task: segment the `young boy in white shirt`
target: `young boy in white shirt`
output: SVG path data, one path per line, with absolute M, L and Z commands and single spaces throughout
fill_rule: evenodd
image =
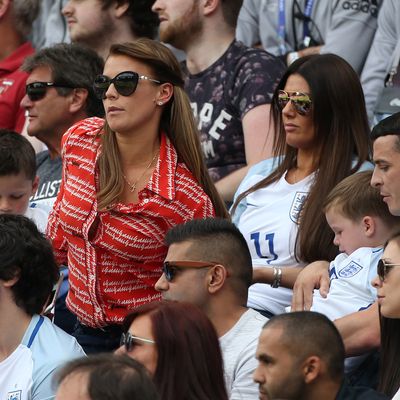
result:
M 48 213 L 40 208 L 29 207 L 29 199 L 36 191 L 38 186 L 39 180 L 36 174 L 36 157 L 34 149 L 27 139 L 21 135 L 13 131 L 1 128 L 0 133 L 0 214 L 11 214 L 24 215 L 35 222 L 39 230 L 44 233 L 46 228 L 47 223 Z
M 400 218 L 392 215 L 383 201 L 378 190 L 370 185 L 372 171 L 366 171 L 351 175 L 336 185 L 330 193 L 324 203 L 324 210 L 327 221 L 334 233 L 334 242 L 341 252 L 330 264 L 329 268 L 330 282 L 330 288 L 327 297 L 323 298 L 318 290 L 314 290 L 313 299 L 311 310 L 321 313 L 333 320 L 368 307 L 376 300 L 376 290 L 371 284 L 372 279 L 376 276 L 377 266 L 383 252 L 383 245 L 400 226 Z M 360 356 L 347 358 L 345 362 L 345 371 L 348 378 L 354 385 L 368 384 L 374 386 L 373 361 L 366 360 L 370 353 Z
M 383 201 L 378 190 L 370 185 L 372 171 L 366 171 L 351 175 L 340 182 L 330 193 L 324 203 L 324 210 L 327 221 L 334 233 L 334 242 L 341 252 L 330 264 L 329 271 L 331 283 L 329 292 L 326 298 L 322 297 L 318 290 L 314 290 L 312 310 L 325 314 L 332 320 L 336 319 L 350 313 L 366 308 L 376 300 L 376 290 L 371 286 L 371 281 L 376 274 L 377 265 L 383 251 L 382 246 L 395 230 L 400 228 L 400 218 L 392 215 Z

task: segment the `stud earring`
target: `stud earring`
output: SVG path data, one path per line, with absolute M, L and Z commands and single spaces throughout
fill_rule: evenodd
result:
M 164 102 L 160 101 L 157 103 L 159 106 L 163 105 L 163 103 Z

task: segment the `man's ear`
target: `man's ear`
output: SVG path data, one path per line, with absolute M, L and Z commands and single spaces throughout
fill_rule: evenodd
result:
M 203 7 L 202 5 L 203 11 L 203 15 L 206 16 L 211 14 L 215 12 L 218 8 L 219 5 L 220 7 L 221 0 L 203 0 Z
M 0 0 L 0 18 L 4 16 L 10 8 L 11 6 L 11 0 Z
M 70 95 L 70 99 L 69 108 L 70 113 L 73 114 L 77 113 L 81 111 L 85 108 L 88 95 L 88 90 L 84 88 L 75 88 Z
M 227 277 L 227 272 L 226 268 L 222 265 L 218 264 L 209 269 L 206 276 L 207 280 L 207 284 L 209 293 L 212 294 L 217 292 L 221 289 L 225 282 Z
M 124 16 L 127 12 L 129 8 L 130 4 L 130 2 L 128 1 L 120 2 L 122 1 L 114 1 L 114 5 L 112 5 L 113 9 L 114 16 L 117 18 L 120 18 Z
M 321 359 L 317 356 L 309 356 L 303 363 L 302 370 L 304 378 L 305 383 L 308 384 L 312 383 L 315 379 L 317 379 L 321 372 L 322 364 Z

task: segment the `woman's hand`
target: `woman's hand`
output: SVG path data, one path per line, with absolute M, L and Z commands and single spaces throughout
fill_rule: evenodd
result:
M 313 290 L 319 288 L 321 296 L 325 298 L 329 291 L 330 282 L 328 268 L 329 270 L 329 262 L 325 261 L 316 261 L 305 267 L 299 274 L 293 287 L 293 294 L 292 298 L 291 311 L 298 311 L 309 310 L 312 305 Z

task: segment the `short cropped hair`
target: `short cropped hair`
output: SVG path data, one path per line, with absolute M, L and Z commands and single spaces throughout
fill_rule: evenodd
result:
M 119 355 L 106 353 L 102 354 L 92 355 L 71 361 L 65 365 L 61 371 L 56 376 L 56 381 L 59 385 L 69 376 L 73 374 L 86 374 L 88 379 L 87 388 L 87 392 L 91 400 L 131 400 L 135 399 L 146 400 L 158 400 L 159 398 L 156 388 L 145 368 L 137 361 L 125 355 Z
M 232 28 L 236 28 L 238 18 L 240 10 L 242 6 L 243 0 L 221 0 L 222 9 L 224 18 L 227 24 Z
M 238 295 L 247 300 L 248 287 L 252 284 L 252 260 L 250 252 L 245 239 L 240 231 L 234 224 L 227 220 L 219 218 L 208 218 L 204 219 L 195 219 L 183 224 L 177 225 L 168 231 L 165 239 L 167 246 L 189 240 L 192 244 L 190 248 L 191 256 L 195 260 L 203 261 L 218 262 L 225 266 L 230 273 L 230 280 Z
M 395 150 L 400 152 L 400 111 L 382 120 L 376 125 L 374 127 L 371 132 L 372 140 L 376 140 L 377 138 L 389 135 L 397 135 L 396 145 Z
M 335 325 L 324 315 L 316 312 L 306 311 L 301 311 L 281 314 L 273 317 L 264 325 L 263 329 L 275 327 L 281 327 L 283 331 L 281 339 L 288 353 L 297 360 L 301 361 L 311 356 L 316 356 L 325 361 L 327 366 L 327 371 L 330 377 L 335 380 L 340 381 L 344 374 L 344 367 L 345 351 L 343 341 Z
M 36 175 L 36 157 L 34 148 L 26 138 L 20 134 L 14 131 L 6 129 L 0 129 L 0 176 L 24 174 L 26 178 L 33 181 Z
M 14 0 L 11 3 L 13 7 L 14 20 L 15 24 L 15 28 L 22 36 L 26 38 L 29 34 L 31 32 L 33 23 L 39 13 L 40 6 L 41 0 Z
M 35 69 L 39 67 L 46 66 L 50 68 L 53 81 L 59 84 L 64 84 L 68 87 L 56 87 L 57 93 L 62 96 L 66 96 L 75 88 L 82 88 L 88 91 L 85 110 L 88 117 L 96 116 L 100 117 L 104 116 L 104 108 L 101 100 L 96 97 L 93 88 L 94 81 L 97 75 L 102 74 L 104 66 L 104 61 L 95 51 L 91 49 L 76 43 L 61 43 L 42 49 L 26 59 L 22 67 L 23 70 L 30 73 Z
M 386 226 L 393 229 L 396 225 L 400 227 L 400 218 L 391 214 L 387 206 L 383 201 L 378 189 L 370 185 L 373 171 L 364 171 L 348 176 L 337 184 L 328 195 L 323 205 L 324 212 L 334 207 L 346 217 L 355 222 L 359 221 L 366 215 L 380 217 Z
M 18 277 L 18 281 L 13 285 L 11 289 L 16 305 L 25 311 L 28 315 L 39 314 L 41 313 L 46 303 L 59 276 L 59 270 L 54 257 L 52 247 L 49 241 L 38 230 L 34 222 L 27 218 L 21 215 L 2 214 L 0 217 L 0 279 L 4 281 L 8 281 Z
M 159 23 L 158 15 L 152 12 L 151 8 L 155 0 L 100 0 L 103 6 L 103 9 L 107 9 L 114 3 L 122 4 L 127 3 L 130 5 L 127 11 L 127 16 L 130 21 L 131 32 L 137 37 L 146 37 L 153 40 L 156 36 Z

